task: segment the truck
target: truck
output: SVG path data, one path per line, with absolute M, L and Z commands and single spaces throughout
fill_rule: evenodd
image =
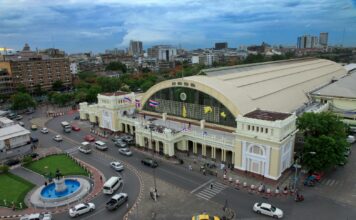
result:
M 115 194 L 106 204 L 106 208 L 110 211 L 117 209 L 119 207 L 128 200 L 128 194 L 126 193 L 118 193 L 120 194 Z
M 69 123 L 66 121 L 62 121 L 61 124 L 63 128 L 63 131 L 66 133 L 70 133 L 71 131 L 71 127 L 70 123 Z
M 42 214 L 40 213 L 37 213 L 33 214 L 27 214 L 21 217 L 20 220 L 51 220 L 52 218 L 52 217 L 51 213 Z

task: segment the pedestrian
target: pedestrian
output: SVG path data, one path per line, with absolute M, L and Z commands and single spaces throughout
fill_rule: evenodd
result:
M 102 176 L 100 174 L 100 180 L 102 183 Z
M 192 170 L 192 166 L 190 164 L 189 166 L 189 170 L 191 171 Z
M 210 184 L 210 189 L 213 189 L 213 183 Z
M 206 171 L 207 170 L 203 169 L 203 175 L 206 175 Z

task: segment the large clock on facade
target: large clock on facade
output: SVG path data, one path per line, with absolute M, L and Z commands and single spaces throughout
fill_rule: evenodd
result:
M 182 92 L 181 94 L 180 92 L 180 98 L 183 102 L 184 101 L 188 98 L 187 97 L 186 93 Z

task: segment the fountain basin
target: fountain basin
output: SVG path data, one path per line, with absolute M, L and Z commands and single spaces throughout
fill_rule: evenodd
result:
M 72 179 L 66 179 L 65 178 L 64 183 L 66 187 L 63 191 L 56 191 L 56 188 L 55 183 L 52 183 L 44 187 L 41 192 L 41 197 L 47 199 L 55 199 L 65 197 L 74 193 L 79 190 L 80 186 L 80 185 L 79 181 Z

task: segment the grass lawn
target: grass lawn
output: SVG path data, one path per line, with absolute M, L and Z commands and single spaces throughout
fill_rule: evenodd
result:
M 4 174 L 0 174 L 0 205 L 5 207 L 4 200 L 6 200 L 7 205 L 5 206 L 12 207 L 12 202 L 14 202 L 15 203 L 17 208 L 20 208 L 19 204 L 21 201 L 22 205 L 22 208 L 26 208 L 26 206 L 24 202 L 24 199 L 26 195 L 35 185 L 29 182 L 22 178 L 10 173 L 2 173 Z
M 59 169 L 63 176 L 72 175 L 81 175 L 88 176 L 88 173 L 74 161 L 71 158 L 64 154 L 60 154 L 58 155 L 52 155 L 41 159 L 36 161 L 31 162 L 25 166 L 30 169 L 40 174 L 45 175 L 49 173 L 49 171 L 52 175 L 53 178 L 55 174 L 57 169 Z

